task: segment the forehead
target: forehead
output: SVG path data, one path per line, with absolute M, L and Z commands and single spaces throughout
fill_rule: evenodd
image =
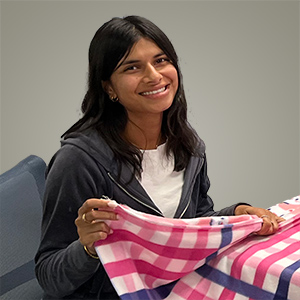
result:
M 153 57 L 158 55 L 159 54 L 163 54 L 163 52 L 155 42 L 150 39 L 145 38 L 141 38 L 133 45 L 129 52 L 130 53 L 125 54 L 123 58 L 120 61 L 119 65 L 120 65 L 130 60 L 140 60 Z
M 135 55 L 138 54 L 151 54 L 151 52 L 162 52 L 162 51 L 159 47 L 153 40 L 145 38 L 141 38 L 133 45 L 128 55 L 129 56 Z
M 122 58 L 117 65 L 118 66 L 114 69 L 116 70 L 121 66 L 128 63 L 140 61 L 153 58 L 160 55 L 164 54 L 163 50 L 152 40 L 147 38 L 141 38 L 136 42 L 134 43 L 129 52 L 126 53 Z

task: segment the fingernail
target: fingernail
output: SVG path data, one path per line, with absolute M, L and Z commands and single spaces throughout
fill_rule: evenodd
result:
M 117 203 L 115 200 L 111 200 L 107 203 L 108 207 L 112 208 L 116 208 L 118 204 Z
M 111 228 L 109 234 L 109 235 L 113 233 L 114 232 Z

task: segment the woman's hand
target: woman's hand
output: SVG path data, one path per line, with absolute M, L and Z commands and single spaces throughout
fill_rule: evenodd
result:
M 106 239 L 109 234 L 112 233 L 110 228 L 105 222 L 105 220 L 118 220 L 117 214 L 113 212 L 115 206 L 115 202 L 111 200 L 101 199 L 92 198 L 85 201 L 78 211 L 78 216 L 75 221 L 80 242 L 84 246 L 86 246 L 88 250 L 91 254 L 96 255 L 95 247 L 93 246 L 95 241 Z
M 263 221 L 262 228 L 256 233 L 259 235 L 269 235 L 275 233 L 278 229 L 278 224 L 283 221 L 285 221 L 286 220 L 280 217 L 279 217 L 273 213 L 268 210 L 261 208 L 254 207 L 246 205 L 240 205 L 236 207 L 235 211 L 235 215 L 241 215 L 245 214 L 252 215 L 256 215 L 264 220 Z

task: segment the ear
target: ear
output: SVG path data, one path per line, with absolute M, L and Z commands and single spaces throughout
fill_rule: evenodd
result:
M 114 98 L 116 97 L 116 93 L 115 93 L 113 88 L 109 80 L 105 81 L 103 81 L 101 82 L 102 86 L 102 87 L 106 93 L 107 93 L 110 98 Z

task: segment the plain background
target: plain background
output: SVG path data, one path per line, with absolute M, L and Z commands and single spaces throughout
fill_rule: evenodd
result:
M 241 200 L 265 208 L 299 194 L 300 187 L 299 170 L 299 23 L 299 1 L 1 1 L 1 172 L 6 171 L 28 155 L 34 154 L 43 158 L 47 163 L 60 146 L 60 137 L 80 116 L 80 105 L 85 93 L 87 73 L 87 56 L 89 44 L 96 31 L 103 23 L 116 16 L 120 17 L 135 14 L 148 18 L 158 25 L 170 38 L 179 56 L 189 108 L 189 120 L 207 145 L 208 172 L 211 182 L 210 194 L 218 209 Z

